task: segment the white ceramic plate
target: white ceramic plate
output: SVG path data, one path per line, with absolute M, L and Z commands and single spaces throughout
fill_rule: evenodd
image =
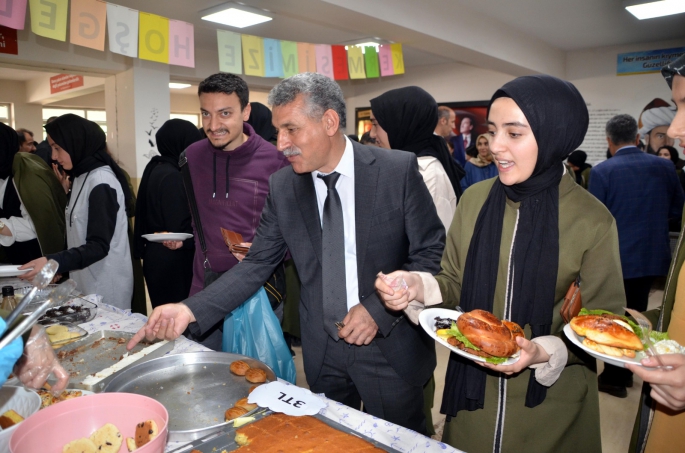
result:
M 434 340 L 457 354 L 477 362 L 486 362 L 485 358 L 471 354 L 451 345 L 436 334 L 435 321 L 435 317 L 448 318 L 455 320 L 463 313 L 457 311 L 439 308 L 424 309 L 419 316 L 419 322 L 421 326 Z M 518 352 L 515 356 L 511 357 L 501 364 L 503 365 L 510 365 L 517 362 L 519 358 Z
M 160 243 L 164 241 L 183 241 L 193 237 L 193 235 L 188 233 L 157 233 L 153 234 L 148 234 L 141 236 L 151 242 L 155 242 Z
M 630 363 L 636 364 L 640 366 L 644 366 L 639 361 L 646 356 L 643 352 L 637 352 L 635 358 L 621 357 L 622 358 L 606 355 L 589 348 L 582 344 L 584 337 L 577 335 L 573 330 L 569 324 L 565 324 L 563 331 L 569 340 L 595 358 L 611 365 L 619 367 L 625 367 L 625 364 Z
M 22 266 L 10 265 L 0 265 L 0 277 L 15 277 L 23 274 L 33 269 L 33 268 L 22 270 L 17 269 Z

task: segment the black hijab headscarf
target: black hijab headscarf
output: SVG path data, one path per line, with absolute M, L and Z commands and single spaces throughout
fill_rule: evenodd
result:
M 372 111 L 376 120 L 387 134 L 390 146 L 395 149 L 413 152 L 419 157 L 428 156 L 435 157 L 442 165 L 449 179 L 457 197 L 460 198 L 462 191 L 459 181 L 466 174 L 461 167 L 451 156 L 445 140 L 434 133 L 438 120 L 438 107 L 434 98 L 422 88 L 414 86 L 410 86 L 388 91 L 370 101 Z
M 147 225 L 147 215 L 148 210 L 147 199 L 149 180 L 153 170 L 159 165 L 166 164 L 172 165 L 179 170 L 179 155 L 190 145 L 202 139 L 202 135 L 196 126 L 188 121 L 180 119 L 170 119 L 161 126 L 155 135 L 157 147 L 161 155 L 153 157 L 145 168 L 139 187 L 136 208 L 136 220 L 134 229 L 135 257 L 141 259 L 146 244 L 141 235 L 149 232 Z
M 270 142 L 276 139 L 276 130 L 272 123 L 272 113 L 270 109 L 264 105 L 258 102 L 250 102 L 251 110 L 250 116 L 246 123 L 251 125 L 257 134 L 265 140 Z
M 563 160 L 581 144 L 587 130 L 589 119 L 587 107 L 581 95 L 571 83 L 546 75 L 520 77 L 506 84 L 492 96 L 490 107 L 497 98 L 506 97 L 513 99 L 524 114 L 532 130 L 538 146 L 537 161 L 531 176 L 524 182 L 507 186 L 496 180 L 478 216 L 466 259 L 460 303 L 461 308 L 467 312 L 476 308 L 492 311 L 500 257 L 499 255 L 504 215 L 507 198 L 520 204 L 507 279 L 508 285 L 505 303 L 505 316 L 523 327 L 529 323 L 533 338 L 550 334 L 559 260 L 559 184 L 564 171 Z M 452 353 L 449 362 L 441 411 L 453 418 L 459 410 L 476 410 L 484 407 L 486 371 L 469 360 Z M 543 402 L 546 395 L 546 388 L 537 382 L 531 371 L 525 406 L 534 407 Z
M 17 132 L 12 128 L 0 122 L 0 179 L 7 179 L 12 173 L 13 160 L 18 151 L 19 145 Z
M 124 195 L 127 217 L 133 216 L 133 195 L 130 189 L 124 172 L 107 152 L 106 136 L 100 125 L 73 114 L 66 114 L 43 126 L 50 138 L 70 155 L 73 167 L 68 173 L 75 178 L 103 166 L 110 166 L 121 186 Z

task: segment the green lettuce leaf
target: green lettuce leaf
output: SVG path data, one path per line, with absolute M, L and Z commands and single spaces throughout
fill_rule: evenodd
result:
M 669 340 L 670 338 L 667 332 L 663 332 L 653 331 L 650 334 L 650 336 L 651 340 L 656 343 L 657 342 L 664 340 Z
M 481 350 L 471 343 L 459 330 L 455 322 L 452 322 L 451 328 L 446 332 L 450 335 L 456 337 L 460 341 L 468 348 L 476 350 Z M 508 358 L 498 357 L 488 357 L 484 358 L 486 362 L 496 364 L 501 364 L 505 362 Z

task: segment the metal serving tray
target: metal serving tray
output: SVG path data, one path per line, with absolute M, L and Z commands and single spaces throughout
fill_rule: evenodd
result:
M 221 429 L 227 425 L 224 416 L 226 410 L 234 406 L 236 401 L 247 396 L 252 385 L 244 377 L 232 374 L 229 369 L 231 363 L 237 360 L 246 361 L 251 367 L 265 370 L 267 377 L 267 382 L 276 380 L 276 376 L 267 365 L 257 360 L 241 355 L 211 351 L 213 352 L 196 352 L 171 355 L 141 363 L 117 374 L 104 389 L 105 392 L 121 392 L 141 394 L 155 399 L 164 405 L 169 414 L 169 442 L 195 440 Z
M 174 342 L 167 342 L 146 354 L 145 349 L 153 345 L 144 341 L 138 344 L 130 351 L 126 351 L 126 345 L 134 334 L 126 332 L 104 330 L 96 332 L 60 348 L 55 351 L 61 364 L 70 375 L 69 387 L 98 392 L 102 391 L 108 382 L 113 379 L 115 375 L 122 372 L 138 363 L 160 357 L 173 349 Z M 144 356 L 114 374 L 104 377 L 97 382 L 93 382 L 95 375 L 125 359 L 124 355 L 128 352 L 130 356 L 142 351 Z
M 223 451 L 232 452 L 240 447 L 235 441 L 235 433 L 238 428 L 234 428 L 232 425 L 224 427 L 221 431 L 209 435 L 176 449 L 169 453 L 190 453 L 191 451 L 198 451 L 202 453 L 218 453 Z M 353 435 L 366 441 L 378 448 L 391 453 L 401 453 L 396 450 L 355 431 L 345 426 L 327 418 L 322 415 L 318 414 L 313 416 L 335 429 Z M 267 410 L 262 410 L 254 415 L 256 421 L 273 413 Z

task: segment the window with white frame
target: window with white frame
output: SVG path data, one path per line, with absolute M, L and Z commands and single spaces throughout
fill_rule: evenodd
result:
M 42 114 L 43 124 L 44 126 L 50 117 L 59 116 L 71 113 L 97 123 L 107 134 L 106 114 L 105 110 L 83 109 L 61 108 L 43 108 Z M 43 139 L 45 139 L 45 131 L 43 131 Z
M 7 103 L 0 103 L 0 122 L 1 122 L 11 127 L 12 126 L 11 109 L 11 104 Z
M 182 119 L 190 122 L 196 126 L 201 127 L 200 117 L 199 114 L 177 113 L 171 113 L 170 115 L 170 119 Z

